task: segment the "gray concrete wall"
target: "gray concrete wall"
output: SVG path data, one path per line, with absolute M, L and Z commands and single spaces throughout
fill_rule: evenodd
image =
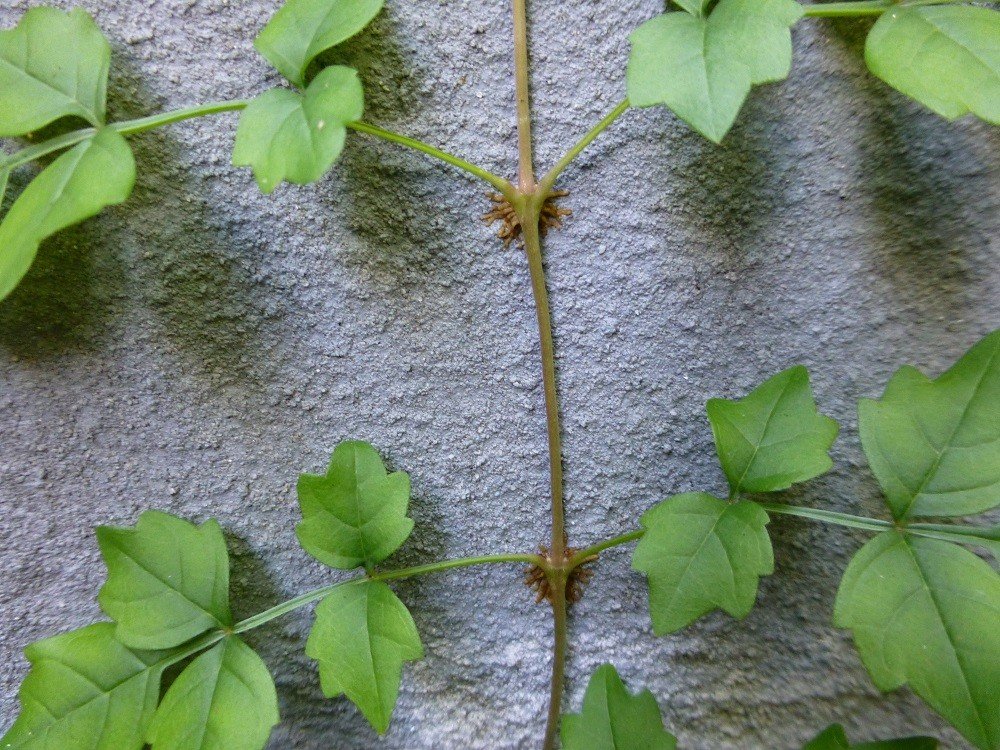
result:
M 402 565 L 491 550 L 532 550 L 545 536 L 547 477 L 543 409 L 527 271 L 520 251 L 501 247 L 477 217 L 489 207 L 478 184 L 419 155 L 353 135 L 340 165 L 321 184 L 260 196 L 249 173 L 228 166 L 237 117 L 226 115 L 135 138 L 140 177 L 133 200 L 48 243 L 20 289 L 0 307 L 0 524 L 0 727 L 13 721 L 26 643 L 98 619 L 94 597 L 104 576 L 91 528 L 103 522 L 131 523 L 145 507 L 220 520 L 229 533 L 236 614 L 243 617 L 331 578 L 296 546 L 296 474 L 323 469 L 331 447 L 347 436 L 368 439 L 413 479 L 415 534 L 393 562 Z M 881 513 L 876 484 L 864 465 L 856 428 L 856 398 L 876 395 L 895 367 L 912 362 L 936 374 L 1000 320 L 999 134 L 976 122 L 946 123 L 884 87 L 863 70 L 861 23 L 803 22 L 795 33 L 796 64 L 790 81 L 756 91 L 724 147 L 712 147 L 665 111 L 632 113 L 564 176 L 575 215 L 547 244 L 563 396 L 568 515 L 572 541 L 586 544 L 633 527 L 640 512 L 671 492 L 724 489 L 702 405 L 712 395 L 735 396 L 793 362 L 809 366 L 822 408 L 843 423 L 834 473 L 790 494 L 790 501 L 870 514 Z M 642 579 L 630 571 L 624 549 L 608 555 L 573 619 L 568 701 L 577 707 L 589 672 L 610 659 L 633 687 L 649 686 L 687 748 L 791 748 L 830 721 L 844 721 L 858 738 L 918 731 L 939 732 L 953 748 L 964 744 L 907 691 L 881 697 L 871 685 L 846 635 L 828 624 L 839 575 L 864 534 L 776 518 L 777 572 L 762 584 L 759 605 L 744 623 L 713 615 L 674 638 L 652 638 Z M 550 619 L 518 583 L 520 571 L 500 568 L 460 572 L 398 584 L 423 634 L 428 658 L 408 668 L 392 727 L 380 743 L 351 704 L 324 699 L 303 648 L 311 614 L 300 612 L 250 635 L 276 675 L 284 720 L 273 736 L 273 748 L 516 748 L 537 746 L 545 708 Z M 508 176 L 516 167 L 507 0 L 391 1 L 378 22 L 332 57 L 362 71 L 371 121 L 426 139 Z M 92 12 L 115 46 L 111 108 L 122 119 L 208 100 L 250 96 L 279 81 L 250 46 L 277 0 L 77 0 Z M 547 166 L 622 96 L 628 32 L 663 8 L 659 0 L 532 0 L 538 159 Z M 35 0 L 6 0 L 0 25 L 10 27 Z

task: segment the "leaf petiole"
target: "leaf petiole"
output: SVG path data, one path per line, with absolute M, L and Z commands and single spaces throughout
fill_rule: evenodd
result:
M 363 122 L 352 122 L 347 125 L 351 129 L 411 148 L 463 170 L 485 181 L 509 198 L 513 197 L 514 187 L 507 181 L 472 163 L 415 139 Z M 108 126 L 125 136 L 136 134 L 190 119 L 246 109 L 249 103 L 246 99 L 213 102 L 131 120 L 112 123 Z M 60 135 L 45 142 L 30 146 L 0 161 L 0 171 L 9 171 L 49 154 L 69 148 L 94 135 L 96 131 L 92 126 Z
M 596 138 L 630 108 L 630 103 L 627 98 L 621 102 L 587 133 L 552 168 L 540 181 L 538 193 L 544 198 L 551 193 L 559 176 Z
M 894 524 L 888 521 L 826 510 L 776 503 L 760 503 L 768 512 L 805 518 L 820 522 L 879 532 L 894 528 Z
M 382 581 L 397 580 L 459 568 L 489 564 L 514 563 L 539 564 L 540 558 L 535 554 L 499 554 L 460 558 L 359 576 L 327 585 L 305 593 L 241 621 L 233 627 L 232 632 L 238 634 L 256 628 L 293 611 L 323 598 L 339 587 L 369 581 Z
M 897 4 L 891 0 L 849 0 L 845 2 L 840 2 L 808 4 L 803 4 L 804 16 L 811 17 L 835 18 L 880 15 Z
M 346 125 L 350 129 L 380 138 L 418 151 L 463 170 L 487 182 L 509 199 L 513 198 L 514 188 L 508 181 L 470 162 L 413 138 L 401 135 L 377 126 L 362 122 L 353 122 Z

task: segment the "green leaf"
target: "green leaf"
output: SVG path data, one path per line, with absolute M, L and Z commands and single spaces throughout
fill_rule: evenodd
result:
M 962 516 L 1000 506 L 1000 333 L 999 329 L 982 339 L 950 369 L 933 381 L 912 367 L 904 367 L 894 373 L 881 400 L 862 400 L 859 405 L 859 422 L 861 441 L 871 467 L 884 492 L 893 516 L 899 521 L 914 516 Z
M 978 547 L 989 551 L 996 560 L 1000 563 L 1000 525 L 989 527 L 971 526 L 944 524 L 911 524 L 907 526 L 908 532 L 916 535 L 953 542 L 959 544 Z
M 22 707 L 21 715 L 0 742 L 0 747 L 16 750 L 51 750 L 85 747 L 97 750 L 140 750 L 144 745 L 143 733 L 156 707 L 163 665 L 162 654 L 132 651 L 114 639 L 114 626 L 110 623 L 99 623 L 32 644 L 24 651 L 32 667 L 21 686 L 19 695 Z
M 403 662 L 423 658 L 423 650 L 416 627 L 407 609 L 386 584 L 378 581 L 339 586 L 317 606 L 315 623 L 307 641 L 306 654 L 319 662 L 320 679 L 324 694 L 330 698 L 344 694 L 357 705 L 374 728 L 381 734 L 387 730 L 398 694 Z
M 721 0 L 707 18 L 685 13 L 667 13 L 649 21 L 631 34 L 632 50 L 628 67 L 628 97 L 633 106 L 643 107 L 664 104 L 704 136 L 718 144 L 732 125 L 752 85 L 784 79 L 790 71 L 792 50 L 789 29 L 803 14 L 801 6 L 791 0 Z
M 0 32 L 0 137 L 23 135 L 65 116 L 79 116 L 98 126 L 104 123 L 107 81 L 111 50 L 109 44 L 90 16 L 79 7 L 65 13 L 54 8 L 38 7 L 28 10 L 14 29 Z
M 866 42 L 865 59 L 871 71 L 891 86 L 920 102 L 945 118 L 955 119 L 971 112 L 987 122 L 1000 125 L 1000 13 L 993 9 L 966 5 L 939 5 L 909 8 L 904 5 L 889 10 L 881 16 L 870 32 Z
M 255 652 L 236 636 L 229 636 L 191 662 L 171 686 L 154 716 L 147 733 L 147 739 L 153 750 L 260 750 L 265 747 L 273 726 L 279 722 L 278 704 L 274 682 L 265 664 Z
M 240 118 L 232 164 L 239 166 L 251 166 L 259 186 L 264 193 L 271 193 L 282 180 L 304 185 L 319 179 L 333 163 L 341 152 L 346 138 L 346 124 L 361 118 L 364 106 L 363 90 L 355 70 L 345 67 L 335 66 L 324 69 L 312 82 L 303 95 L 286 89 L 271 89 L 252 101 Z
M 697 16 L 703 14 L 708 5 L 711 0 L 673 0 L 677 5 L 689 13 Z
M 255 40 L 255 47 L 286 78 L 301 88 L 305 87 L 305 75 L 310 62 L 318 55 L 359 33 L 381 10 L 385 0 L 288 0 L 272 18 Z
M 929 737 L 913 737 L 891 740 L 869 742 L 851 745 L 843 728 L 840 724 L 832 724 L 803 748 L 803 750 L 936 750 L 938 743 L 936 739 Z
M 401 472 L 387 474 L 379 455 L 371 445 L 359 441 L 347 441 L 336 446 L 326 475 L 301 475 L 298 482 L 298 496 L 303 518 L 296 528 L 297 535 L 304 549 L 318 560 L 334 568 L 349 569 L 361 566 L 372 568 L 391 554 L 406 540 L 413 528 L 413 521 L 406 516 L 410 487 L 408 474 Z
M 104 128 L 93 137 L 64 153 L 36 177 L 16 200 L 0 225 L 0 300 L 7 296 L 17 285 L 33 262 L 41 242 L 50 235 L 93 216 L 105 207 L 123 202 L 131 193 L 135 179 L 135 163 L 131 151 L 122 136 L 110 128 Z
M 997 695 L 1000 673 L 1000 575 L 975 554 L 952 543 L 887 531 L 872 539 L 854 556 L 845 573 L 835 602 L 834 625 L 852 630 L 860 655 L 878 689 L 889 691 L 907 684 L 977 747 L 990 750 L 1000 747 L 1000 702 Z
M 585 694 L 581 713 L 567 715 L 562 719 L 561 733 L 563 750 L 675 750 L 677 740 L 664 729 L 659 708 L 652 694 L 647 689 L 633 696 L 627 690 L 613 665 L 605 664 L 598 668 L 591 677 Z
M 117 624 L 116 637 L 132 648 L 167 648 L 181 644 L 211 629 L 226 627 L 233 623 L 228 600 L 229 573 L 226 546 L 219 524 L 213 520 L 198 526 L 163 512 L 145 511 L 134 529 L 101 527 L 97 531 L 98 542 L 110 575 L 97 598 L 100 606 Z
M 828 471 L 832 465 L 828 452 L 838 433 L 837 422 L 817 412 L 806 368 L 798 366 L 784 371 L 764 382 L 742 400 L 710 399 L 706 406 L 721 463 L 734 496 L 741 492 L 767 492 L 785 489 L 797 482 L 808 480 Z
M 678 631 L 714 609 L 720 608 L 740 619 L 749 613 L 755 601 L 760 576 L 773 573 L 773 553 L 766 527 L 770 519 L 762 507 L 752 502 L 728 503 L 705 493 L 685 493 L 661 502 L 642 515 L 641 522 L 646 531 L 633 554 L 633 568 L 649 577 L 650 607 L 655 634 L 662 635 Z

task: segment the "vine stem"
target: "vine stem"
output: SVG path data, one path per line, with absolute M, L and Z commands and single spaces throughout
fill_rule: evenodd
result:
M 232 633 L 242 633 L 255 628 L 318 600 L 323 598 L 335 589 L 343 586 L 372 581 L 382 581 L 397 580 L 471 566 L 502 563 L 516 563 L 539 564 L 539 555 L 514 553 L 489 555 L 454 559 L 394 570 L 371 573 L 331 584 L 312 590 L 241 621 L 232 627 Z
M 565 535 L 561 440 L 552 325 L 541 246 L 539 222 L 546 195 L 535 182 L 531 125 L 530 74 L 527 22 L 527 0 L 513 0 L 514 55 L 519 167 L 518 172 L 518 193 L 512 203 L 518 212 L 531 281 L 539 335 L 550 471 L 551 501 L 551 539 L 546 574 L 549 579 L 553 620 L 553 645 L 550 693 L 543 750 L 554 750 L 557 740 L 565 678 L 565 665 L 568 646 L 568 619 L 566 593 L 568 571 L 565 567 Z
M 880 15 L 897 3 L 892 0 L 849 0 L 845 2 L 836 2 L 804 5 L 804 15 L 808 17 L 824 17 L 831 18 L 874 15 Z
M 914 535 L 976 545 L 991 545 L 1000 543 L 1000 526 L 988 527 L 967 526 L 947 524 L 920 523 L 896 524 L 890 521 L 820 509 L 776 503 L 759 503 L 769 513 L 799 517 L 823 523 L 878 532 L 895 530 Z M 636 529 L 580 550 L 571 557 L 567 565 L 569 571 L 596 558 L 602 551 L 643 538 L 645 529 Z
M 539 183 L 539 193 L 544 196 L 548 196 L 552 191 L 559 176 L 598 136 L 630 108 L 630 102 L 626 99 L 621 102 L 596 125 L 554 165 Z
M 410 148 L 462 170 L 488 183 L 510 199 L 514 193 L 513 186 L 506 180 L 468 161 L 411 137 L 404 136 L 383 128 L 359 121 L 346 124 L 350 129 Z M 250 103 L 246 100 L 231 100 L 206 103 L 141 118 L 113 123 L 107 125 L 125 136 L 137 134 L 183 121 L 223 113 L 244 110 Z M 30 146 L 0 161 L 0 171 L 8 171 L 52 153 L 71 147 L 93 136 L 97 129 L 92 126 L 58 136 L 42 143 Z
M 519 164 L 519 189 L 525 193 L 531 193 L 535 188 L 532 143 L 530 93 L 530 76 L 527 23 L 527 0 L 513 0 L 514 52 Z

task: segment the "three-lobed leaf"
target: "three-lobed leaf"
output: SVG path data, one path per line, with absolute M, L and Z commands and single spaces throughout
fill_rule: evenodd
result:
M 709 4 L 710 0 L 674 0 L 675 4 L 691 14 L 696 15 L 702 14 Z
M 1000 671 L 1000 575 L 975 554 L 950 542 L 908 535 L 894 530 L 882 533 L 866 544 L 853 558 L 844 575 L 835 602 L 834 625 L 852 630 L 857 648 L 876 686 L 885 692 L 906 685 L 942 715 L 974 745 L 985 750 L 1000 748 L 1000 703 L 997 699 Z
M 704 493 L 685 493 L 661 502 L 642 515 L 641 523 L 646 531 L 633 554 L 633 568 L 648 575 L 649 600 L 654 632 L 661 635 L 678 631 L 714 609 L 720 608 L 737 618 L 746 617 L 755 602 L 760 576 L 772 573 L 774 561 L 770 539 L 766 529 L 769 519 L 763 508 L 752 502 L 729 503 Z
M 0 31 L 0 137 L 24 135 L 65 116 L 78 116 L 97 126 L 104 124 L 108 73 L 111 50 L 107 41 L 90 16 L 80 8 L 65 12 L 47 6 L 28 9 L 14 29 Z
M 424 657 L 418 632 L 409 611 L 387 585 L 381 582 L 370 581 L 358 584 L 348 584 L 337 588 L 317 605 L 315 622 L 306 645 L 306 654 L 319 662 L 320 679 L 324 694 L 331 698 L 343 694 L 356 704 L 379 734 L 387 730 L 398 694 L 403 663 Z
M 188 665 L 167 691 L 149 726 L 147 740 L 153 750 L 261 750 L 266 744 L 272 728 L 279 720 L 277 697 L 273 680 L 266 666 L 257 654 L 236 636 L 228 636 Z
M 260 189 L 265 193 L 271 193 L 282 180 L 304 185 L 319 179 L 341 153 L 346 137 L 346 124 L 360 118 L 364 108 L 363 90 L 355 70 L 334 65 L 323 70 L 302 94 L 285 89 L 273 89 L 264 93 L 251 102 L 240 119 L 232 162 L 237 166 L 251 166 Z
M 802 7 L 792 0 L 721 0 L 707 17 L 683 12 L 666 13 L 647 22 L 631 35 L 632 46 L 627 75 L 629 101 L 638 108 L 664 104 L 704 136 L 718 144 L 730 129 L 752 85 L 784 79 L 790 71 L 792 51 L 789 28 L 803 15 Z M 693 2 L 681 4 L 689 11 L 699 4 Z
M 32 181 L 14 203 L 0 224 L 0 301 L 13 290 L 33 263 L 41 242 L 50 235 L 93 216 L 105 207 L 123 202 L 131 193 L 135 180 L 135 164 L 132 152 L 122 136 L 112 128 L 103 128 L 92 137 L 61 155 Z
M 161 654 L 130 650 L 115 639 L 112 623 L 99 623 L 34 643 L 24 651 L 32 667 L 21 686 L 19 694 L 22 710 L 17 720 L 0 741 L 0 747 L 11 750 L 51 750 L 86 746 L 98 750 L 141 750 L 145 743 L 144 733 L 157 704 L 161 674 L 165 664 Z
M 346 441 L 335 447 L 326 475 L 301 475 L 296 486 L 303 519 L 296 528 L 297 535 L 304 549 L 318 560 L 334 568 L 351 569 L 360 566 L 371 568 L 394 552 L 408 537 L 413 527 L 413 520 L 406 516 L 410 487 L 408 474 L 401 472 L 387 473 L 380 457 L 372 446 L 360 441 Z
M 384 0 L 288 0 L 276 13 L 254 41 L 255 47 L 287 79 L 301 88 L 305 88 L 307 68 L 316 56 L 357 34 L 378 14 L 384 4 Z
M 561 727 L 563 750 L 676 750 L 676 739 L 664 729 L 661 713 L 653 695 L 647 689 L 634 696 L 629 693 L 613 665 L 605 663 L 595 671 L 590 680 L 585 694 L 581 713 L 563 716 Z
M 1000 12 L 989 8 L 964 5 L 936 5 L 908 7 L 904 4 L 886 11 L 874 25 L 866 41 L 865 56 L 869 69 L 888 84 L 946 118 L 953 119 L 972 113 L 990 123 L 1000 125 Z
M 710 399 L 706 407 L 721 463 L 734 496 L 742 492 L 768 492 L 786 489 L 794 483 L 808 480 L 828 471 L 832 465 L 828 452 L 838 433 L 838 425 L 834 420 L 818 413 L 810 387 L 808 371 L 803 366 L 796 366 L 777 374 L 760 385 L 744 398 L 738 400 Z
M 915 516 L 961 516 L 1000 506 L 1000 333 L 999 329 L 982 339 L 951 368 L 933 381 L 914 368 L 904 366 L 890 379 L 882 399 L 862 400 L 859 406 L 859 425 L 862 444 L 871 467 L 883 490 L 892 513 L 898 521 Z
M 913 737 L 851 744 L 843 727 L 837 723 L 828 727 L 816 737 L 804 746 L 803 750 L 936 750 L 938 743 L 936 739 L 929 737 Z
M 98 595 L 99 606 L 117 623 L 116 637 L 132 648 L 167 648 L 181 644 L 211 629 L 227 627 L 232 624 L 228 596 L 229 574 L 227 549 L 219 525 L 213 519 L 198 526 L 168 514 L 156 511 L 145 511 L 134 528 L 99 527 L 97 534 L 100 548 L 108 569 L 108 579 Z

